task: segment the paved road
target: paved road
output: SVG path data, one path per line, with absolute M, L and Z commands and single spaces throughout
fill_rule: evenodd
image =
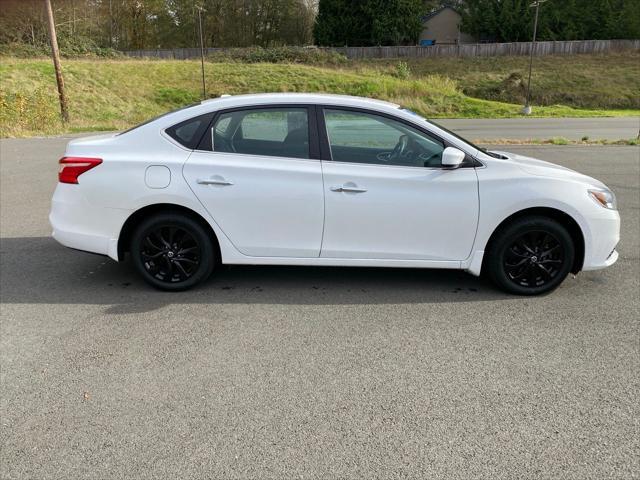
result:
M 572 140 L 579 140 L 587 135 L 591 140 L 604 139 L 615 140 L 636 138 L 640 133 L 640 117 L 620 117 L 616 118 L 535 118 L 483 120 L 469 119 L 437 120 L 437 122 L 471 140 L 520 139 L 538 139 L 542 140 L 557 137 L 562 137 Z
M 551 295 L 539 298 L 513 298 L 464 273 L 375 269 L 232 267 L 195 291 L 168 295 L 148 289 L 133 275 L 131 266 L 63 248 L 50 239 L 46 215 L 64 142 L 59 139 L 2 140 L 0 144 L 1 310 L 1 478 L 365 478 L 498 478 L 629 479 L 639 474 L 639 405 L 640 149 L 636 147 L 513 147 L 517 151 L 537 155 L 601 178 L 617 192 L 624 221 L 619 263 L 606 271 L 580 274 Z

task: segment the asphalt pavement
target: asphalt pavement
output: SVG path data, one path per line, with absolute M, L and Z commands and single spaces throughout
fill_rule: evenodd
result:
M 571 140 L 580 140 L 587 136 L 590 140 L 625 140 L 637 138 L 640 134 L 640 117 L 582 118 L 523 118 L 512 119 L 444 119 L 435 121 L 449 129 L 454 130 L 460 135 L 470 140 L 529 139 L 547 140 L 556 137 L 562 137 Z
M 640 147 L 500 147 L 560 163 L 603 180 L 617 193 L 623 223 L 619 262 L 608 270 L 578 274 L 550 295 L 533 298 L 512 297 L 463 272 L 380 269 L 264 267 L 229 267 L 193 291 L 172 294 L 153 291 L 138 279 L 129 263 L 119 264 L 102 257 L 66 249 L 51 239 L 47 216 L 65 138 L 0 140 L 0 323 L 1 478 L 71 479 L 152 478 L 488 478 L 630 479 L 639 476 L 640 268 Z

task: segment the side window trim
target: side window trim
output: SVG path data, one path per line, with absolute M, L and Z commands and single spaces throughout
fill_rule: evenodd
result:
M 204 134 L 196 149 L 196 150 L 209 153 L 222 153 L 214 151 L 214 142 L 213 138 L 214 132 L 214 128 L 220 116 L 237 111 L 252 110 L 266 110 L 282 108 L 289 108 L 306 109 L 307 113 L 307 117 L 309 141 L 309 157 L 307 160 L 320 160 L 320 141 L 318 137 L 318 114 L 319 108 L 313 104 L 286 103 L 282 104 L 268 104 L 246 105 L 215 111 L 212 119 L 208 127 L 209 135 L 205 129 Z M 289 158 L 293 160 L 305 160 L 300 158 L 292 157 L 279 157 L 282 158 Z M 241 155 L 253 155 L 244 153 Z
M 404 119 L 386 113 L 364 108 L 352 107 L 347 107 L 336 105 L 329 105 L 323 104 L 317 106 L 317 117 L 320 145 L 321 159 L 324 161 L 333 161 L 325 118 L 325 110 L 341 110 L 353 113 L 360 113 L 381 116 L 396 121 L 414 129 L 435 140 L 443 144 L 445 148 L 455 146 L 438 135 Z M 460 168 L 471 168 L 484 166 L 483 164 L 467 153 L 464 163 Z M 442 169 L 445 167 L 430 167 L 408 166 L 399 168 L 421 168 Z M 357 163 L 360 165 L 369 165 L 393 167 L 398 167 L 393 165 L 381 165 L 369 163 Z

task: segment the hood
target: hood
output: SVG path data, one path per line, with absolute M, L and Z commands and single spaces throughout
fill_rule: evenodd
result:
M 529 174 L 539 176 L 558 178 L 577 181 L 596 187 L 607 188 L 602 182 L 598 180 L 570 169 L 553 163 L 509 152 L 497 151 L 491 151 L 502 155 L 517 165 L 523 170 Z

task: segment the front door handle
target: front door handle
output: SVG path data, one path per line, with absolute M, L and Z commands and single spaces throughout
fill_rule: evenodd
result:
M 330 187 L 330 190 L 334 192 L 341 192 L 358 193 L 362 193 L 367 192 L 366 188 L 357 187 L 356 185 L 346 184 L 344 185 L 338 186 L 334 186 Z
M 195 181 L 199 184 L 204 185 L 222 185 L 224 186 L 233 185 L 233 182 L 227 180 L 222 177 L 218 176 L 215 176 L 208 179 L 198 179 Z

